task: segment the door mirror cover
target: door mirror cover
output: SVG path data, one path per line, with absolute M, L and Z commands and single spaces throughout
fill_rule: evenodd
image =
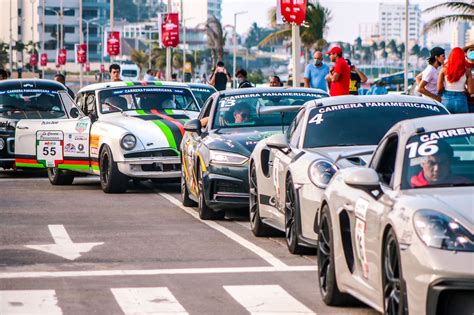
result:
M 266 140 L 266 145 L 270 148 L 279 149 L 279 150 L 288 148 L 288 144 L 286 135 L 284 134 L 277 134 L 270 137 Z
M 69 113 L 69 114 L 71 118 L 78 118 L 80 117 L 80 113 L 78 109 L 76 107 L 72 107 Z
M 195 119 L 188 121 L 184 126 L 185 131 L 191 132 L 195 132 L 199 134 L 201 132 L 202 124 L 201 126 L 201 121 L 198 119 Z
M 344 177 L 344 181 L 347 185 L 352 186 L 368 186 L 372 187 L 380 185 L 380 181 L 378 175 L 374 169 L 366 167 L 352 167 L 354 168 L 347 169 Z

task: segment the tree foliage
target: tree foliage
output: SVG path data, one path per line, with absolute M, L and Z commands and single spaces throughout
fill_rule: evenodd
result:
M 465 0 L 463 1 L 449 1 L 434 5 L 430 7 L 423 11 L 423 13 L 430 13 L 439 12 L 442 14 L 425 24 L 423 32 L 426 33 L 432 31 L 440 31 L 446 23 L 463 22 L 474 23 L 474 0 Z

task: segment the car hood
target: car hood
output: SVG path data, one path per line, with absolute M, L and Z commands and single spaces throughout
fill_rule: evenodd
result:
M 36 111 L 32 110 L 30 111 L 23 111 L 9 115 L 8 117 L 0 117 L 0 131 L 14 131 L 17 124 L 19 120 L 24 119 L 56 119 L 65 118 L 65 115 L 58 115 L 58 113 L 47 111 Z
M 474 226 L 474 214 L 473 210 L 474 206 L 474 189 L 472 185 L 467 187 L 455 187 L 423 188 L 405 190 L 401 190 L 403 195 L 410 198 L 410 201 L 417 204 L 411 206 L 415 209 L 428 209 L 442 212 L 460 221 L 466 222 L 471 226 L 465 226 L 473 232 Z
M 350 154 L 356 154 L 360 152 L 375 150 L 376 146 L 374 145 L 364 145 L 362 146 L 353 146 L 329 147 L 311 148 L 306 150 L 310 152 L 318 155 L 331 161 L 335 161 L 341 154 L 345 155 Z M 365 165 L 369 163 L 371 158 L 372 154 L 365 154 L 363 155 L 358 155 L 345 159 L 340 159 L 337 163 L 338 167 L 342 167 L 343 168 L 347 167 Z
M 256 145 L 259 141 L 277 133 L 282 133 L 282 129 L 281 126 L 270 127 L 257 127 L 231 128 L 212 130 L 207 137 L 205 137 L 203 141 L 210 149 L 233 152 L 249 157 Z
M 136 136 L 146 149 L 153 149 L 167 147 L 178 149 L 184 133 L 184 123 L 189 120 L 189 116 L 173 111 L 167 112 L 159 112 L 153 113 L 138 111 L 128 111 L 123 113 L 112 113 L 102 116 L 99 120 L 103 123 L 107 123 L 121 128 Z

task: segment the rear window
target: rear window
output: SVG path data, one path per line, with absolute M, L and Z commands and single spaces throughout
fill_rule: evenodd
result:
M 127 77 L 136 77 L 138 75 L 138 71 L 136 70 L 122 70 L 121 75 Z
M 66 116 L 65 111 L 57 90 L 41 89 L 31 88 L 29 89 L 17 89 L 0 91 L 0 117 L 7 117 L 13 119 L 31 119 L 54 118 L 61 118 Z
M 390 128 L 399 121 L 426 116 L 448 114 L 447 110 L 441 106 L 431 104 L 402 102 L 368 102 L 362 103 L 341 104 L 321 107 L 312 109 L 309 115 L 304 142 L 304 147 L 309 148 L 335 146 L 376 145 Z

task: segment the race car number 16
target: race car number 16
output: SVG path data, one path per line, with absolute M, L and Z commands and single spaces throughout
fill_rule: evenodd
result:
M 56 167 L 58 163 L 63 163 L 63 158 L 64 136 L 62 131 L 38 131 L 36 135 L 36 157 L 38 162 L 43 164 L 46 167 Z

